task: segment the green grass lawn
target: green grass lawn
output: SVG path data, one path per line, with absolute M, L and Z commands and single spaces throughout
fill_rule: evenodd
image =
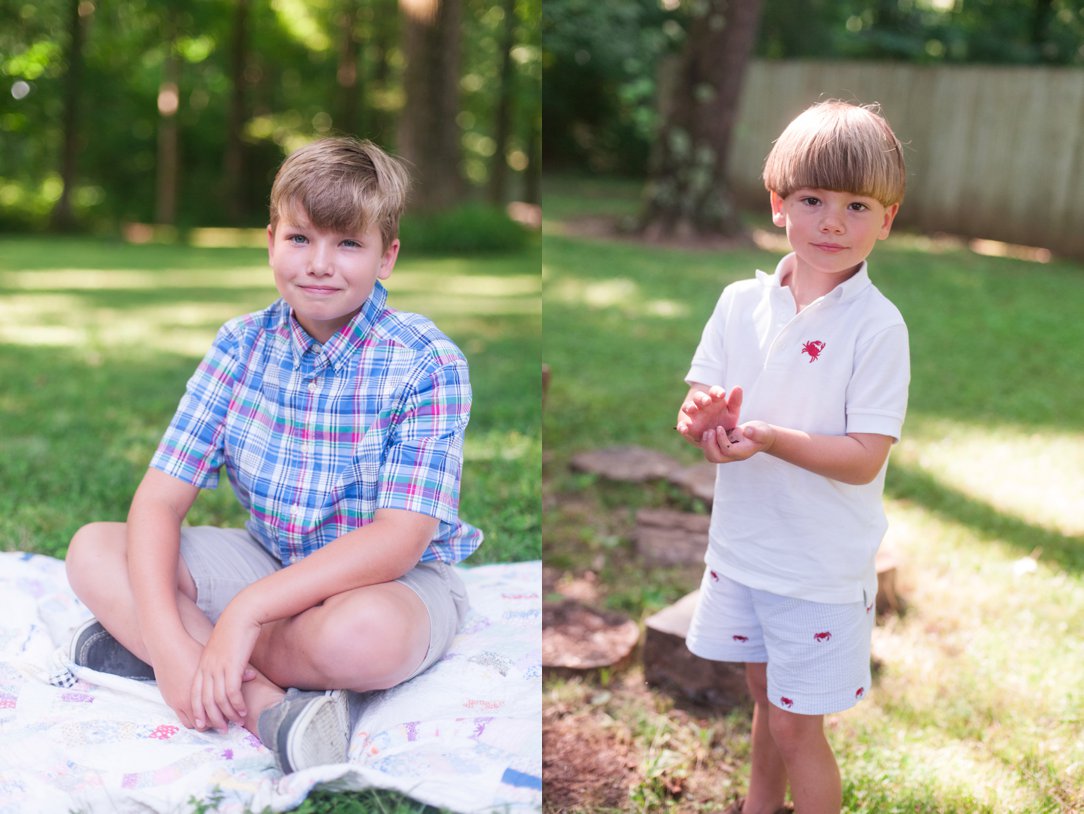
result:
M 265 249 L 135 245 L 102 240 L 0 237 L 0 548 L 63 557 L 74 530 L 92 520 L 124 520 L 133 493 L 195 367 L 225 319 L 264 307 L 276 297 Z M 466 257 L 412 256 L 406 245 L 388 286 L 393 307 L 427 314 L 464 349 L 470 363 L 475 402 L 465 448 L 461 516 L 487 533 L 485 543 L 467 564 L 539 559 L 541 555 L 540 494 L 541 461 L 539 356 L 541 324 L 537 242 L 527 251 Z M 224 478 L 220 489 L 202 493 L 188 517 L 193 524 L 241 525 L 244 518 Z M 333 797 L 331 804 L 314 794 L 306 811 L 382 810 L 388 796 Z
M 1044 264 L 976 255 L 963 244 L 898 234 L 878 246 L 871 259 L 871 278 L 902 311 L 910 329 L 913 372 L 905 436 L 892 453 L 886 499 L 907 613 L 879 625 L 873 642 L 878 671 L 872 696 L 849 713 L 830 718 L 829 733 L 843 772 L 846 812 L 1058 812 L 1084 809 L 1084 513 L 1084 319 L 1084 265 L 1066 262 Z M 557 218 L 635 212 L 635 186 L 592 183 L 581 193 L 575 179 L 551 179 L 547 187 L 543 248 L 544 360 L 553 370 L 544 416 L 545 555 L 548 566 L 597 574 L 604 604 L 642 618 L 696 587 L 695 576 L 682 569 L 641 569 L 629 536 L 636 507 L 676 505 L 705 512 L 705 507 L 665 486 L 622 486 L 572 472 L 568 460 L 578 451 L 627 443 L 655 448 L 692 463 L 697 455 L 672 430 L 689 360 L 719 293 L 728 282 L 773 268 L 779 253 L 754 248 L 730 251 L 667 250 L 628 242 L 572 237 Z M 748 717 L 729 715 L 674 716 L 672 700 L 657 694 L 648 701 L 622 687 L 637 685 L 637 667 L 604 691 L 593 680 L 546 680 L 546 703 L 572 715 L 582 708 L 604 717 L 637 745 L 643 781 L 630 794 L 629 810 L 710 811 L 745 785 Z M 684 794 L 667 793 L 665 779 L 682 778 Z

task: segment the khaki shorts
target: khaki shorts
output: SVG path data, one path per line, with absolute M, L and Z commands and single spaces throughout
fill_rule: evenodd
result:
M 181 531 L 181 556 L 191 574 L 197 590 L 196 605 L 214 622 L 233 598 L 248 585 L 281 569 L 283 565 L 244 529 L 221 528 L 209 526 L 185 527 Z M 395 581 L 413 590 L 428 610 L 430 625 L 430 638 L 428 651 L 421 664 L 409 678 L 420 674 L 443 656 L 450 646 L 469 607 L 466 589 L 460 577 L 453 567 L 441 562 L 423 562 Z

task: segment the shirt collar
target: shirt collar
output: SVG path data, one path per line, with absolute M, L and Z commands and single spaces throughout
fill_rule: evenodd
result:
M 828 293 L 824 298 L 841 302 L 855 297 L 865 289 L 872 284 L 868 272 L 868 263 L 864 260 L 855 274 Z M 762 284 L 774 289 L 782 289 L 785 266 L 795 253 L 790 253 L 779 260 L 774 272 L 770 275 L 758 269 L 755 276 Z
M 281 300 L 280 325 L 288 331 L 295 365 L 299 365 L 304 354 L 312 350 L 317 354 L 316 368 L 330 365 L 338 369 L 361 346 L 371 329 L 385 309 L 388 293 L 378 280 L 369 297 L 349 323 L 341 329 L 322 346 L 308 334 L 293 316 L 291 307 Z

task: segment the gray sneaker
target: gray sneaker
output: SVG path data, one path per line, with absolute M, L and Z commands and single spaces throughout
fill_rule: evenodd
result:
M 138 658 L 117 641 L 96 619 L 90 619 L 74 631 L 69 648 L 69 658 L 74 664 L 105 673 L 141 681 L 155 681 L 153 667 Z
M 319 691 L 302 691 L 291 687 L 282 701 L 261 713 L 257 728 L 261 742 L 274 753 L 279 768 L 285 775 L 317 766 L 335 764 L 346 762 L 352 732 L 351 693 L 343 690 Z

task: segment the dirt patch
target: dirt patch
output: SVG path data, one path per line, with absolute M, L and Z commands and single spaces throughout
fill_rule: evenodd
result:
M 626 807 L 630 789 L 639 779 L 637 754 L 627 736 L 613 729 L 604 727 L 588 715 L 565 716 L 544 715 L 543 740 L 543 794 L 545 811 L 554 813 L 577 810 L 617 809 L 622 810 Z

